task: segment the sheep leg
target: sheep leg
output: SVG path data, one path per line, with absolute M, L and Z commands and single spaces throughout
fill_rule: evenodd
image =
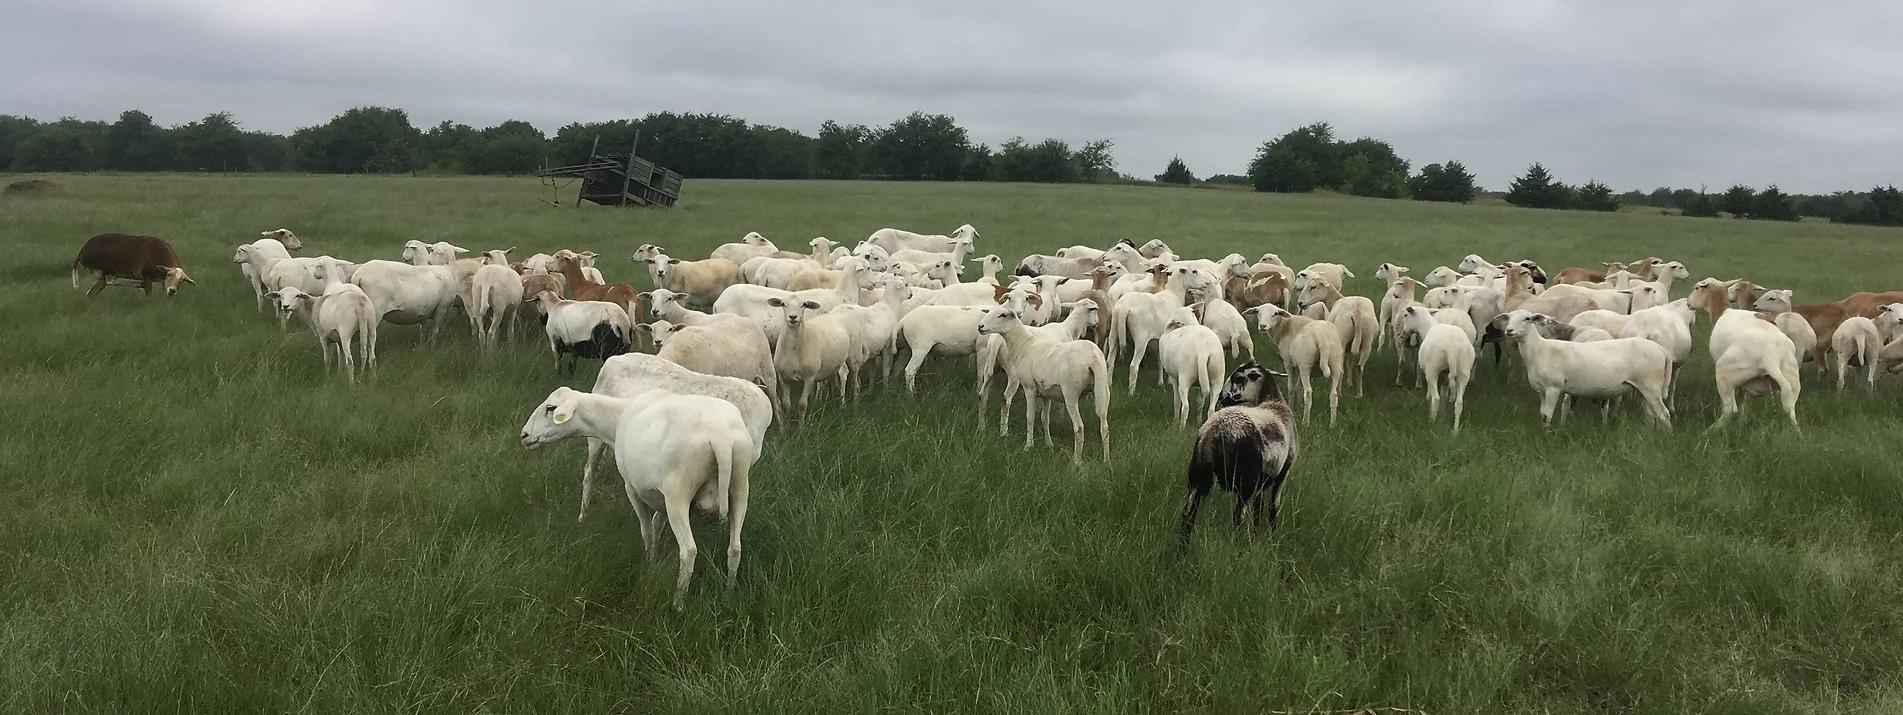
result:
M 324 369 L 326 373 L 331 369 L 330 346 L 329 341 L 320 336 L 319 338 L 320 350 L 322 357 Z
M 644 555 L 647 562 L 651 563 L 658 558 L 658 527 L 660 514 L 639 499 L 634 490 L 633 486 L 624 480 L 623 484 L 625 492 L 637 517 Z
M 1842 351 L 1835 351 L 1835 361 L 1837 377 L 1836 387 L 1839 394 L 1843 391 L 1849 363 L 1849 355 Z
M 1540 410 L 1545 426 L 1551 428 L 1554 414 L 1564 394 L 1558 388 L 1549 388 L 1543 392 Z
M 674 598 L 674 605 L 677 611 L 683 610 L 685 597 L 697 554 L 697 549 L 689 521 L 689 510 L 693 494 L 670 493 L 665 495 L 665 506 L 670 529 L 677 543 L 679 561 Z
M 1237 496 L 1232 513 L 1232 525 L 1239 530 L 1243 524 L 1243 518 L 1246 507 L 1254 496 L 1253 492 L 1238 484 Z
M 1800 430 L 1795 410 L 1799 395 L 1800 387 L 1798 378 L 1794 375 L 1787 377 L 1779 370 L 1770 370 L 1770 377 L 1779 385 L 1779 397 L 1782 406 L 1794 428 Z
M 1035 389 L 1025 389 L 1026 431 L 1026 437 L 1023 450 L 1029 451 L 1034 445 L 1037 422 L 1037 398 Z
M 1452 394 L 1453 404 L 1453 419 L 1454 433 L 1458 434 L 1464 407 L 1464 395 L 1470 376 L 1456 373 L 1450 377 L 1449 389 Z
M 933 343 L 920 346 L 916 345 L 911 347 L 911 358 L 904 370 L 907 392 L 911 393 L 916 391 L 915 383 L 917 374 L 924 361 L 929 356 Z
M 1672 423 L 1669 409 L 1664 402 L 1659 392 L 1652 390 L 1641 390 L 1640 394 L 1645 403 L 1647 409 L 1653 417 L 1659 420 L 1667 431 L 1671 431 Z
M 1008 424 L 1011 405 L 1017 392 L 1020 387 L 1015 378 L 1007 372 L 1007 379 L 1003 392 L 1002 404 L 999 423 L 1001 437 L 1008 436 Z M 980 418 L 984 418 L 981 413 Z
M 338 334 L 338 351 L 343 368 L 346 373 L 348 382 L 352 384 L 356 383 L 353 357 L 351 353 L 351 342 L 349 333 L 340 330 Z
M 1109 409 L 1109 390 L 1098 391 L 1093 386 L 1092 391 L 1095 410 L 1099 420 L 1100 436 L 1103 446 L 1104 458 L 1107 463 L 1110 459 L 1110 452 L 1111 448 L 1108 417 Z
M 742 454 L 738 452 L 751 450 L 735 450 L 730 485 L 729 545 L 727 555 L 727 584 L 730 589 L 735 585 L 741 561 L 742 547 L 741 542 L 742 528 L 746 515 L 749 491 L 749 473 L 752 454 Z
M 1424 369 L 1426 373 L 1427 397 L 1430 414 L 1430 422 L 1436 421 L 1438 417 L 1438 411 L 1441 397 L 1438 370 L 1429 371 Z
M 1175 376 L 1172 380 L 1174 384 L 1176 415 L 1179 428 L 1187 425 L 1189 396 L 1190 388 L 1189 381 L 1179 376 Z
M 97 274 L 97 279 L 94 285 L 88 290 L 86 294 L 89 299 L 94 298 L 107 286 L 108 282 L 107 278 L 102 274 Z
M 1067 387 L 1064 391 L 1064 405 L 1072 426 L 1074 439 L 1073 464 L 1081 465 L 1085 438 L 1085 427 L 1080 413 L 1079 404 L 1081 397 L 1081 389 L 1073 387 Z
M 803 386 L 801 392 L 798 425 L 803 427 L 808 413 L 809 404 L 810 398 L 814 385 L 817 380 L 817 376 L 808 376 L 803 382 Z
M 1054 400 L 1046 399 L 1041 402 L 1040 409 L 1040 415 L 1041 429 L 1045 447 L 1050 448 L 1054 446 L 1053 441 L 1052 434 L 1050 430 L 1051 424 L 1051 416 Z
M 1334 426 L 1338 417 L 1338 413 L 1341 384 L 1344 378 L 1343 370 L 1337 368 L 1330 378 L 1329 408 L 1330 412 L 1330 427 Z
M 1127 384 L 1127 394 L 1134 395 L 1135 386 L 1140 368 L 1146 354 L 1149 340 L 1138 339 L 1132 338 L 1132 344 L 1133 356 L 1131 361 Z
M 581 486 L 581 501 L 577 521 L 584 521 L 591 496 L 592 484 L 592 476 L 604 444 L 601 440 L 591 437 L 586 439 L 586 457 Z M 634 504 L 638 512 L 641 507 L 638 501 Z M 633 499 L 634 495 L 630 492 L 629 497 Z
M 1201 490 L 1192 487 L 1186 490 L 1179 516 L 1179 545 L 1183 548 L 1187 547 L 1201 504 L 1207 493 L 1207 487 Z
M 1716 420 L 1709 429 L 1716 429 L 1725 425 L 1738 410 L 1736 394 L 1736 384 L 1726 378 L 1725 372 L 1721 369 L 1717 373 L 1715 386 L 1720 400 L 1720 414 Z
M 1307 365 L 1297 365 L 1297 379 L 1301 384 L 1300 391 L 1303 408 L 1303 422 L 1309 422 L 1312 415 L 1313 389 L 1308 370 Z

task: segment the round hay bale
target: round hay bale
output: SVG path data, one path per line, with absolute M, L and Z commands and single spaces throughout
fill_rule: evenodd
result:
M 61 194 L 65 192 L 64 186 L 58 181 L 42 179 L 28 179 L 9 183 L 3 190 L 4 195 L 33 196 L 45 196 Z

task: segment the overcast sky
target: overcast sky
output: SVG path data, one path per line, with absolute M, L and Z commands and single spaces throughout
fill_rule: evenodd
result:
M 1010 137 L 1113 138 L 1120 170 L 1147 177 L 1179 153 L 1197 174 L 1241 173 L 1260 142 L 1301 124 L 1329 120 L 1343 139 L 1366 135 L 1390 140 L 1414 164 L 1460 159 L 1490 188 L 1500 188 L 1531 161 L 1542 161 L 1569 183 L 1595 178 L 1622 189 L 1740 182 L 1810 192 L 1903 182 L 1903 3 L 1676 2 L 1310 2 L 1279 7 L 1263 2 L 960 1 L 518 2 L 414 0 L 0 0 L 0 113 L 109 119 L 125 108 L 142 108 L 169 125 L 227 109 L 247 128 L 286 132 L 365 103 L 403 107 L 420 128 L 448 118 L 480 127 L 517 117 L 550 131 L 569 121 L 632 117 L 656 110 L 716 112 L 813 133 L 824 119 L 877 125 L 914 110 L 951 114 L 980 141 L 995 145 Z

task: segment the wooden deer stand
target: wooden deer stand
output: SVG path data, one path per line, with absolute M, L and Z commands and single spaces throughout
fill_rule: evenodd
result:
M 682 175 L 638 157 L 634 152 L 639 140 L 638 132 L 627 154 L 598 154 L 599 136 L 595 138 L 588 162 L 571 166 L 546 168 L 536 173 L 551 190 L 555 190 L 554 178 L 571 177 L 580 178 L 581 184 L 575 205 L 579 206 L 583 200 L 607 206 L 672 206 L 678 199 L 683 179 Z

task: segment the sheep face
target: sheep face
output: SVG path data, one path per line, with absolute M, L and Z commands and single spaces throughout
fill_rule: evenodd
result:
M 1258 330 L 1266 332 L 1271 330 L 1277 326 L 1279 322 L 1294 317 L 1287 310 L 1272 304 L 1266 304 L 1251 308 L 1244 314 L 1252 314 L 1256 318 Z
M 1264 253 L 1258 262 L 1287 267 L 1286 265 L 1276 252 Z
M 521 439 L 523 446 L 531 451 L 574 434 L 573 419 L 580 393 L 566 387 L 559 387 L 532 411 L 522 428 Z
M 1443 266 L 1438 266 L 1426 275 L 1426 284 L 1435 287 L 1444 287 L 1454 285 L 1461 275 L 1453 269 Z
M 1488 261 L 1476 254 L 1467 254 L 1458 265 L 1458 271 L 1471 274 L 1478 271 L 1482 265 L 1491 265 Z
M 1232 371 L 1222 389 L 1218 399 L 1219 407 L 1260 404 L 1268 400 L 1280 398 L 1279 390 L 1275 381 L 1275 377 L 1286 377 L 1285 374 L 1272 371 L 1250 360 L 1240 365 Z
M 817 254 L 826 254 L 833 250 L 839 244 L 827 238 L 822 236 L 811 240 L 808 244 Z
M 1155 258 L 1160 256 L 1167 252 L 1173 253 L 1168 245 L 1160 239 L 1152 239 L 1138 248 L 1138 252 L 1146 257 Z
M 1529 332 L 1554 323 L 1554 319 L 1546 315 L 1517 310 L 1499 317 L 1505 320 L 1504 329 L 1505 334 L 1518 339 Z
M 1690 275 L 1686 266 L 1681 263 L 1676 261 L 1672 261 L 1654 266 L 1654 274 L 1660 276 L 1668 274 L 1677 279 L 1688 279 Z
M 802 325 L 808 313 L 820 310 L 821 306 L 817 301 L 785 301 L 778 297 L 768 298 L 768 305 L 780 309 L 788 327 L 795 328 Z
M 772 245 L 766 238 L 757 232 L 750 232 L 741 238 L 741 242 L 745 243 L 752 246 L 767 246 Z
M 285 287 L 267 294 L 272 297 L 272 303 L 282 315 L 288 316 L 294 313 L 313 297 L 294 287 Z
M 509 266 L 508 254 L 516 249 L 514 247 L 506 249 L 483 251 L 481 259 L 485 265 L 494 265 Z
M 253 248 L 247 244 L 238 246 L 231 260 L 235 264 L 242 264 L 248 262 Z
M 968 241 L 974 241 L 981 236 L 971 224 L 963 224 L 953 231 L 952 237 L 964 239 Z
M 1125 261 L 1142 261 L 1145 257 L 1133 246 L 1126 239 L 1114 245 L 1103 254 L 1102 259 L 1107 263 L 1115 263 L 1120 265 Z
M 630 261 L 634 263 L 646 263 L 655 256 L 660 255 L 664 252 L 663 248 L 657 245 L 651 244 L 641 244 L 630 256 Z
M 666 289 L 657 289 L 644 294 L 648 301 L 650 318 L 661 319 L 666 313 L 665 307 L 669 304 L 683 304 L 688 295 L 683 293 L 675 293 Z
M 1792 308 L 1792 292 L 1788 290 L 1767 290 L 1760 294 L 1754 307 L 1758 310 L 1779 313 L 1789 312 Z
M 166 275 L 163 282 L 167 296 L 176 296 L 181 284 L 195 284 L 194 280 L 190 278 L 182 268 L 174 267 L 165 267 Z
M 1375 275 L 1376 279 L 1391 283 L 1399 279 L 1403 274 L 1407 273 L 1409 269 L 1405 267 L 1390 263 L 1382 263 L 1377 268 Z
M 982 335 L 1003 335 L 1009 332 L 1015 327 L 1022 325 L 1018 310 L 1009 304 L 1005 303 L 992 308 L 985 313 L 978 326 L 978 332 Z
M 275 240 L 282 244 L 287 251 L 296 251 L 304 247 L 300 240 L 291 230 L 284 228 L 280 228 L 271 231 L 261 232 L 261 236 L 265 239 Z
M 427 260 L 428 246 L 419 240 L 410 240 L 405 243 L 400 255 L 402 261 L 415 265 L 424 265 L 423 261 Z

